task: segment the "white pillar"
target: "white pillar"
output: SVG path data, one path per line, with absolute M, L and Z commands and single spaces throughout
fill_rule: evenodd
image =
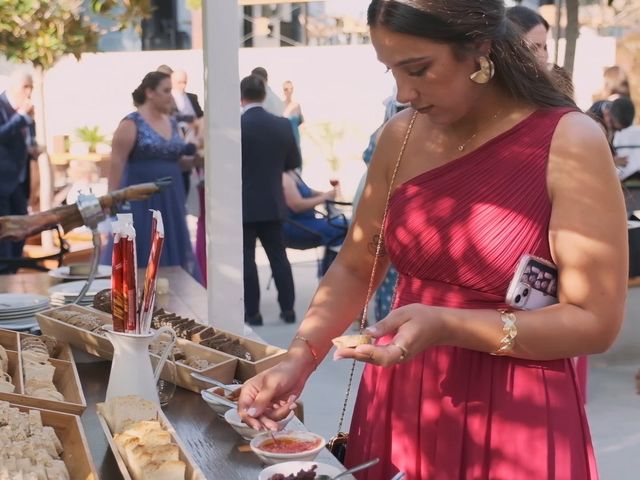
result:
M 239 42 L 238 27 L 239 21 L 237 0 L 202 1 L 203 12 L 206 142 L 205 192 L 208 272 L 208 322 L 216 327 L 242 334 L 244 327 L 243 284 L 242 233 L 240 111 L 239 74 L 238 54 Z

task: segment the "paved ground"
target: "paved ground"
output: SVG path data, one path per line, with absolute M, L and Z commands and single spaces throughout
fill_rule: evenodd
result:
M 636 362 L 609 364 L 604 356 L 592 358 L 590 365 L 588 414 L 602 480 L 630 480 L 640 478 L 640 396 L 635 393 L 634 376 L 640 364 L 640 359 Z M 305 408 L 305 422 L 309 429 L 328 438 L 335 433 L 344 395 L 350 364 L 345 361 L 334 362 L 329 355 L 309 381 L 302 398 Z M 257 252 L 262 290 L 261 308 L 265 322 L 265 326 L 256 328 L 256 332 L 268 342 L 286 348 L 296 329 L 297 325 L 287 325 L 280 321 L 274 286 L 266 290 L 270 272 L 266 258 L 262 252 Z M 289 257 L 292 262 L 296 287 L 296 311 L 300 320 L 317 285 L 315 251 L 302 252 L 290 251 Z M 348 405 L 348 417 L 353 405 Z
M 310 430 L 329 438 L 336 433 L 351 364 L 347 361 L 334 362 L 330 354 L 319 367 L 309 381 L 302 397 L 305 413 L 305 422 Z M 287 348 L 297 328 L 297 324 L 286 324 L 279 319 L 279 309 L 276 299 L 276 289 L 272 282 L 269 290 L 266 289 L 271 274 L 265 254 L 261 251 L 256 253 L 259 270 L 262 294 L 261 307 L 265 326 L 253 328 L 256 333 L 269 343 Z M 290 251 L 288 255 L 292 263 L 296 290 L 296 309 L 298 320 L 301 319 L 309 303 L 317 285 L 316 271 L 317 267 L 317 258 L 315 250 L 303 252 Z M 348 409 L 345 429 L 349 424 L 355 394 L 350 396 L 351 401 Z M 362 369 L 360 367 L 355 377 L 354 389 L 357 389 L 357 380 Z

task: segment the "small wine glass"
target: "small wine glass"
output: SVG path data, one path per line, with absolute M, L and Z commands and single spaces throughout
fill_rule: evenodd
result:
M 165 407 L 174 396 L 176 389 L 176 375 L 177 377 L 175 358 L 172 349 L 167 358 L 164 365 L 159 379 L 156 385 L 158 395 L 161 407 Z M 156 366 L 159 359 L 156 355 L 151 355 L 153 368 Z
M 336 187 L 340 184 L 339 180 L 335 178 L 333 178 L 329 180 L 330 185 L 335 188 Z

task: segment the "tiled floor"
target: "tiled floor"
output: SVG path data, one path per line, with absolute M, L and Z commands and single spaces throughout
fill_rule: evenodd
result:
M 593 357 L 590 364 L 588 415 L 602 480 L 634 480 L 640 478 L 640 396 L 635 393 L 634 376 L 640 364 L 640 360 L 611 365 L 606 362 L 605 357 Z M 310 379 L 302 397 L 305 409 L 305 422 L 309 429 L 328 438 L 335 433 L 345 391 L 350 364 L 345 361 L 333 362 L 331 353 Z M 271 273 L 263 252 L 257 252 L 262 290 L 262 311 L 266 325 L 255 330 L 268 343 L 286 347 L 298 326 L 285 324 L 279 320 L 275 287 L 265 290 Z M 316 287 L 316 255 L 314 251 L 307 252 L 291 251 L 289 255 L 293 268 L 296 287 L 296 311 L 300 320 Z M 350 404 L 347 411 L 348 418 L 353 408 Z

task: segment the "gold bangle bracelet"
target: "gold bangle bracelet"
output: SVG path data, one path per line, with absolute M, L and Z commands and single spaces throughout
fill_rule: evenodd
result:
M 500 314 L 501 320 L 503 323 L 503 329 L 502 329 L 504 336 L 501 340 L 500 343 L 495 351 L 491 352 L 491 355 L 501 356 L 508 355 L 511 353 L 515 344 L 515 340 L 518 332 L 516 323 L 517 319 L 514 312 L 506 310 L 497 310 Z

